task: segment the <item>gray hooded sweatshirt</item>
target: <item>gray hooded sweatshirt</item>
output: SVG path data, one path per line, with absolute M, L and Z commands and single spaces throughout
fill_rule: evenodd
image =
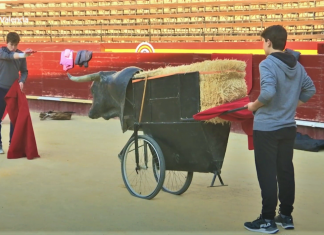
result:
M 0 48 L 0 88 L 9 89 L 15 81 L 15 80 L 19 79 L 19 71 L 21 75 L 19 82 L 23 82 L 24 83 L 28 75 L 27 65 L 26 58 L 16 59 L 14 59 L 14 52 L 9 51 L 9 49 L 5 46 Z M 19 50 L 15 51 L 18 53 L 22 53 L 23 52 Z
M 295 117 L 298 101 L 307 102 L 316 92 L 313 82 L 306 72 L 304 68 L 296 59 L 292 54 L 276 52 L 271 54 L 259 64 L 261 89 L 258 99 L 265 106 L 260 107 L 255 113 L 253 129 L 261 131 L 272 131 L 287 127 L 296 126 Z

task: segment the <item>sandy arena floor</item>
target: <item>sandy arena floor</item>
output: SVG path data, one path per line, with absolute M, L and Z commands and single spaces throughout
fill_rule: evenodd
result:
M 207 188 L 212 179 L 212 174 L 195 173 L 192 184 L 187 192 L 179 197 L 161 191 L 153 200 L 138 199 L 129 194 L 122 181 L 120 164 L 117 155 L 128 139 L 132 132 L 122 133 L 119 120 L 106 121 L 102 119 L 92 120 L 87 117 L 73 116 L 71 121 L 40 121 L 37 113 L 32 113 L 34 129 L 41 158 L 30 161 L 26 159 L 10 160 L 6 159 L 6 154 L 0 156 L 0 234 L 159 234 L 257 234 L 244 229 L 243 223 L 257 218 L 261 209 L 261 198 L 254 165 L 253 151 L 247 151 L 247 138 L 243 135 L 231 133 L 222 172 L 223 180 L 229 187 Z M 313 153 L 295 150 L 296 196 L 294 216 L 296 230 L 286 231 L 280 228 L 279 234 L 324 234 L 324 151 Z M 2 132 L 5 152 L 8 148 L 9 123 L 5 119 Z

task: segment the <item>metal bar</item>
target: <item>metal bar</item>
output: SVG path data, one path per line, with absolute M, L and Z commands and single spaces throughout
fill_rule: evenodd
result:
M 217 173 L 214 173 L 214 174 L 210 187 L 213 187 L 214 185 L 215 180 L 217 176 Z
M 138 144 L 138 133 L 139 125 L 134 125 L 134 134 L 135 148 L 135 152 L 136 168 L 136 169 L 137 174 L 139 169 L 140 171 L 139 160 Z
M 147 144 L 144 140 L 144 159 L 146 168 L 148 168 L 148 155 L 147 148 Z
M 219 175 L 217 171 L 217 174 L 219 178 L 220 182 L 222 185 L 223 187 L 224 185 L 223 180 L 222 179 L 220 175 L 220 173 Z
M 244 106 L 245 107 L 242 107 L 230 110 L 224 112 L 219 115 L 219 116 L 224 115 L 235 112 L 246 109 L 248 108 Z

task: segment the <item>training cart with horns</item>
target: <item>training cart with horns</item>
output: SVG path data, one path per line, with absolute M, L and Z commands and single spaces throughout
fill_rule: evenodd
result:
M 146 199 L 151 199 L 157 195 L 161 189 L 172 194 L 179 195 L 185 192 L 190 186 L 193 176 L 193 172 L 213 173 L 212 187 L 217 176 L 222 186 L 224 184 L 220 175 L 226 150 L 231 125 L 227 122 L 216 123 L 197 121 L 191 118 L 202 110 L 202 89 L 201 76 L 203 72 L 194 71 L 174 73 L 166 75 L 159 75 L 146 73 L 135 67 L 129 67 L 119 72 L 101 72 L 76 78 L 69 75 L 70 79 L 76 81 L 94 81 L 91 89 L 94 98 L 92 107 L 89 113 L 90 118 L 104 117 L 106 119 L 119 116 L 123 132 L 130 130 L 134 133 L 118 155 L 121 161 L 122 178 L 128 191 L 134 196 Z M 240 78 L 243 82 L 230 84 L 230 89 L 236 86 L 244 90 L 242 95 L 246 95 L 246 86 L 244 80 L 244 74 L 240 74 Z M 227 76 L 233 77 L 232 70 L 238 73 L 238 68 L 230 69 L 225 68 Z M 240 70 L 245 71 L 245 65 L 239 64 Z M 212 85 L 205 84 L 209 89 Z M 239 89 L 234 89 L 236 95 Z M 223 85 L 223 90 L 228 89 Z M 103 100 L 109 95 L 109 99 Z M 100 110 L 98 115 L 98 106 Z M 239 97 L 231 97 L 235 99 Z

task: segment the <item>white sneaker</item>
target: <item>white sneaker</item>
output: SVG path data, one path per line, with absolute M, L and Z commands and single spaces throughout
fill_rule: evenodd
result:
M 2 146 L 0 146 L 0 154 L 4 154 L 4 152 L 2 148 Z

